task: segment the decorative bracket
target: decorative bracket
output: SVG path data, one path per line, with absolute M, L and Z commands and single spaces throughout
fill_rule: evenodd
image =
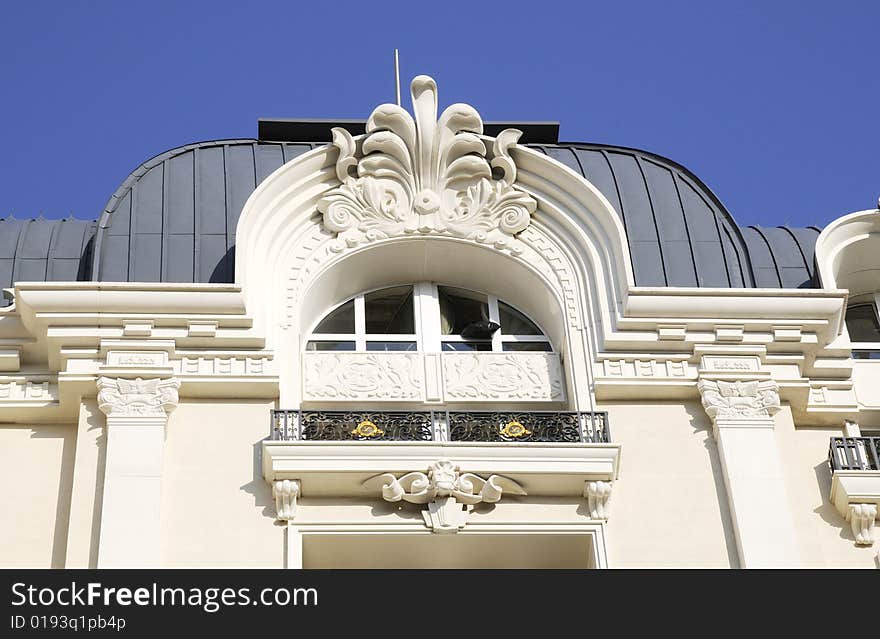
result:
M 299 480 L 278 480 L 273 483 L 273 496 L 276 501 L 276 519 L 288 521 L 293 520 L 296 514 L 297 506 L 297 500 L 301 493 L 301 485 Z
M 878 511 L 876 504 L 870 503 L 855 503 L 849 505 L 849 511 L 848 515 L 857 546 L 858 545 L 872 546 L 874 542 L 874 537 L 875 521 Z
M 465 526 L 468 515 L 474 504 L 499 502 L 503 493 L 526 495 L 525 490 L 516 482 L 506 477 L 492 475 L 485 479 L 471 473 L 461 473 L 460 468 L 448 459 L 441 459 L 431 465 L 426 473 L 410 472 L 398 478 L 389 472 L 372 477 L 363 482 L 363 487 L 372 490 L 381 489 L 382 498 L 390 502 L 406 501 L 410 503 L 427 504 L 428 508 L 422 513 L 426 524 L 434 533 L 454 533 Z
M 584 487 L 584 496 L 588 501 L 588 507 L 591 519 L 604 520 L 608 520 L 610 497 L 611 499 L 612 483 L 607 481 L 586 481 Z

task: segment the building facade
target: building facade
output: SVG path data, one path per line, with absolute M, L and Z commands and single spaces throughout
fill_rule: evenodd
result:
M 328 135 L 328 123 L 269 121 L 257 140 L 221 140 L 179 147 L 143 163 L 115 192 L 98 222 L 0 219 L 0 282 L 7 286 L 0 316 L 0 512 L 4 512 L 0 564 L 5 567 L 863 567 L 878 567 L 876 521 L 880 497 L 880 210 L 843 215 L 824 229 L 741 227 L 697 176 L 668 159 L 640 150 L 543 138 L 540 126 L 520 130 L 485 124 L 471 106 L 456 103 L 439 114 L 436 83 L 421 75 L 411 82 L 413 111 L 381 104 L 364 123 L 342 123 Z

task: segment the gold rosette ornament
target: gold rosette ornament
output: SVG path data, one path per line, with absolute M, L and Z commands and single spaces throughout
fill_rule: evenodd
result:
M 379 428 L 376 424 L 369 420 L 363 420 L 357 424 L 354 430 L 352 430 L 350 434 L 360 437 L 372 438 L 384 435 L 384 431 Z
M 532 432 L 527 429 L 519 421 L 510 421 L 504 425 L 500 432 L 504 437 L 518 438 L 532 434 Z

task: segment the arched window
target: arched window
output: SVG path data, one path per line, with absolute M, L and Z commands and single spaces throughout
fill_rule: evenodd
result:
M 496 351 L 552 351 L 550 340 L 537 325 L 524 314 L 494 296 L 464 289 L 427 282 L 411 285 L 396 286 L 363 293 L 334 308 L 314 327 L 305 348 L 314 351 Z

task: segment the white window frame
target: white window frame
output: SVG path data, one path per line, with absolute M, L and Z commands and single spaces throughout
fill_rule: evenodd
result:
M 847 305 L 845 312 L 850 308 L 860 306 L 872 306 L 875 316 L 880 324 L 880 293 L 874 293 L 870 300 Z M 857 342 L 851 341 L 851 350 L 856 351 L 876 351 L 880 352 L 880 341 L 870 342 Z M 857 358 L 861 361 L 875 361 L 880 362 L 880 358 L 876 359 L 872 358 Z M 847 326 L 847 331 L 849 335 L 849 329 Z
M 415 342 L 417 352 L 443 352 L 443 343 L 460 343 L 480 341 L 458 335 L 441 335 L 441 329 L 439 296 L 438 287 L 446 285 L 433 282 L 419 282 L 412 284 L 414 316 L 416 334 L 366 334 L 365 296 L 373 292 L 410 284 L 398 284 L 365 291 L 329 309 L 314 325 L 304 341 L 303 346 L 307 350 L 309 342 L 355 342 L 355 352 L 382 352 L 380 351 L 367 351 L 367 342 Z M 314 329 L 331 313 L 354 299 L 355 332 L 351 334 L 345 333 L 315 333 Z M 505 335 L 502 328 L 494 332 L 491 339 L 491 351 L 473 351 L 477 352 L 503 352 L 505 343 L 539 342 L 549 344 L 549 352 L 554 352 L 552 342 L 537 322 L 521 311 L 516 309 L 543 332 L 539 335 Z M 500 324 L 499 297 L 478 291 L 471 291 L 487 297 L 489 321 Z

